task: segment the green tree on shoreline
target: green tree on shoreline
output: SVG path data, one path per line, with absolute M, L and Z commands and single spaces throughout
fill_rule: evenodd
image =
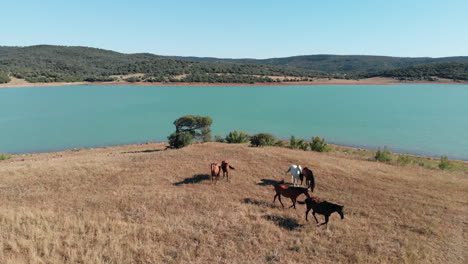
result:
M 211 129 L 210 127 L 213 121 L 209 116 L 203 116 L 185 115 L 175 120 L 173 124 L 174 124 L 177 130 L 168 137 L 170 146 L 176 148 L 180 148 L 184 147 L 188 145 L 195 139 L 203 142 L 207 142 L 211 140 Z

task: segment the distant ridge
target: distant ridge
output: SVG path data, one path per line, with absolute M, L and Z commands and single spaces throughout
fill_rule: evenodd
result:
M 140 74 L 124 79 L 133 82 L 143 81 L 154 82 L 198 82 L 241 83 L 297 81 L 309 81 L 313 78 L 319 78 L 358 79 L 370 77 L 389 77 L 404 80 L 432 80 L 437 77 L 458 80 L 468 80 L 467 66 L 468 62 L 468 56 L 433 58 L 426 57 L 416 58 L 358 55 L 311 55 L 264 59 L 238 59 L 191 57 L 163 56 L 147 53 L 126 54 L 98 48 L 75 46 L 36 45 L 37 46 L 16 47 L 0 46 L 0 82 L 9 82 L 11 76 L 33 82 L 61 82 L 98 81 L 113 81 L 116 75 L 125 76 Z M 416 66 L 427 65 L 423 67 Z
M 382 56 L 360 55 L 304 55 L 300 56 L 296 56 L 280 58 L 258 59 L 225 59 L 205 57 L 173 57 L 176 58 L 196 61 L 215 62 L 246 63 L 264 64 L 268 65 L 287 66 L 304 69 L 329 72 L 375 72 L 395 69 L 429 63 L 455 62 L 464 63 L 468 63 L 468 56 L 446 57 L 439 58 L 421 57 L 398 57 Z

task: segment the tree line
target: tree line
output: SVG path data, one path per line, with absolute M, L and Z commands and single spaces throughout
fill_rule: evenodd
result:
M 363 74 L 361 75 L 363 78 L 374 77 L 386 77 L 395 78 L 401 80 L 422 80 L 435 81 L 435 78 L 443 78 L 455 80 L 468 80 L 468 63 L 461 63 L 452 62 L 448 63 L 434 63 L 419 65 L 397 69 L 372 73 Z
M 270 76 L 288 76 L 284 81 L 307 80 L 317 78 L 359 79 L 373 77 L 388 77 L 403 80 L 435 80 L 434 78 L 446 78 L 456 80 L 468 80 L 468 57 L 441 58 L 435 61 L 455 61 L 451 62 L 432 63 L 408 66 L 417 63 L 421 63 L 434 61 L 429 58 L 417 58 L 413 60 L 402 58 L 371 56 L 345 56 L 325 55 L 303 56 L 276 59 L 258 60 L 249 59 L 235 60 L 231 59 L 166 57 L 143 53 L 139 54 L 124 54 L 112 51 L 93 48 L 41 45 L 26 47 L 0 47 L 0 82 L 6 82 L 10 81 L 9 75 L 32 82 L 79 82 L 84 81 L 95 82 L 116 80 L 112 75 L 124 75 L 142 73 L 143 77 L 131 77 L 126 80 L 134 83 L 140 81 L 157 82 L 197 82 L 238 83 L 275 82 Z M 390 64 L 389 69 L 384 69 L 378 65 Z
M 164 79 L 168 81 L 177 81 L 176 76 L 187 75 L 186 81 L 209 80 L 216 79 L 223 83 L 225 79 L 231 79 L 236 82 L 271 81 L 263 77 L 272 76 L 279 76 L 339 78 L 340 74 L 332 74 L 283 66 L 214 62 L 203 62 L 178 59 L 148 54 L 124 54 L 111 51 L 81 47 L 67 47 L 43 45 L 20 48 L 9 48 L 0 52 L 0 66 L 17 78 L 21 78 L 31 82 L 50 82 L 109 81 L 112 75 L 123 75 L 139 73 L 145 74 L 143 80 L 149 79 L 151 81 Z M 218 77 L 214 75 L 222 76 L 235 75 L 235 77 Z M 248 75 L 253 76 L 248 78 L 242 75 Z

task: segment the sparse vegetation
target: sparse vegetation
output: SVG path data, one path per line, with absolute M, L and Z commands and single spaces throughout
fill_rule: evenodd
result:
M 11 158 L 11 155 L 9 154 L 4 153 L 0 153 L 0 161 L 3 160 L 7 160 Z
M 400 154 L 397 159 L 397 163 L 401 165 L 407 165 L 411 163 L 411 159 L 410 159 L 409 155 L 404 154 Z
M 226 136 L 225 141 L 228 143 L 245 143 L 249 142 L 251 136 L 243 131 L 238 131 L 236 130 L 231 132 Z
M 442 170 L 450 169 L 452 166 L 452 165 L 447 156 L 441 156 L 439 165 L 437 166 Z
M 254 146 L 258 147 L 269 146 L 274 146 L 277 142 L 276 138 L 272 135 L 268 133 L 258 133 L 260 134 L 253 135 L 250 139 L 251 145 Z
M 380 147 L 377 151 L 375 155 L 375 160 L 382 162 L 388 162 L 392 160 L 391 156 L 391 152 L 389 150 L 387 146 L 384 146 L 383 150 L 381 152 Z

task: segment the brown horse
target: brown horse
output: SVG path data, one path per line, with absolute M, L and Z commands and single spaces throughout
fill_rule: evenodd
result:
M 291 187 L 287 186 L 284 184 L 284 180 L 282 180 L 282 181 L 274 185 L 274 186 L 276 193 L 274 197 L 273 204 L 278 196 L 279 201 L 284 209 L 284 206 L 281 200 L 281 194 L 285 197 L 290 198 L 293 204 L 293 205 L 288 208 L 294 207 L 295 210 L 295 206 L 298 195 L 305 194 L 306 197 L 310 197 L 308 193 L 308 189 L 307 188 L 297 187 Z
M 315 181 L 313 172 L 308 167 L 304 167 L 302 171 L 302 175 L 305 176 L 306 180 L 306 186 L 311 189 L 311 192 L 313 192 L 315 187 Z
M 322 200 L 319 199 L 315 197 L 309 197 L 303 202 L 298 202 L 301 204 L 305 203 L 307 207 L 306 214 L 306 221 L 308 221 L 308 214 L 310 210 L 314 210 L 313 211 L 312 213 L 316 221 L 317 225 L 327 225 L 327 230 L 328 228 L 328 224 L 329 218 L 332 213 L 337 212 L 341 217 L 341 219 L 345 219 L 344 218 L 343 208 L 344 206 L 332 203 Z M 320 214 L 325 216 L 325 222 L 320 224 L 319 223 L 316 217 L 316 213 Z
M 212 183 L 215 179 L 217 181 L 219 179 L 221 170 L 221 165 L 218 163 L 211 163 L 211 177 Z
M 224 160 L 221 163 L 221 168 L 223 172 L 223 178 L 226 177 L 227 177 L 227 181 L 229 181 L 229 169 L 235 170 L 235 168 L 229 165 L 228 161 Z

